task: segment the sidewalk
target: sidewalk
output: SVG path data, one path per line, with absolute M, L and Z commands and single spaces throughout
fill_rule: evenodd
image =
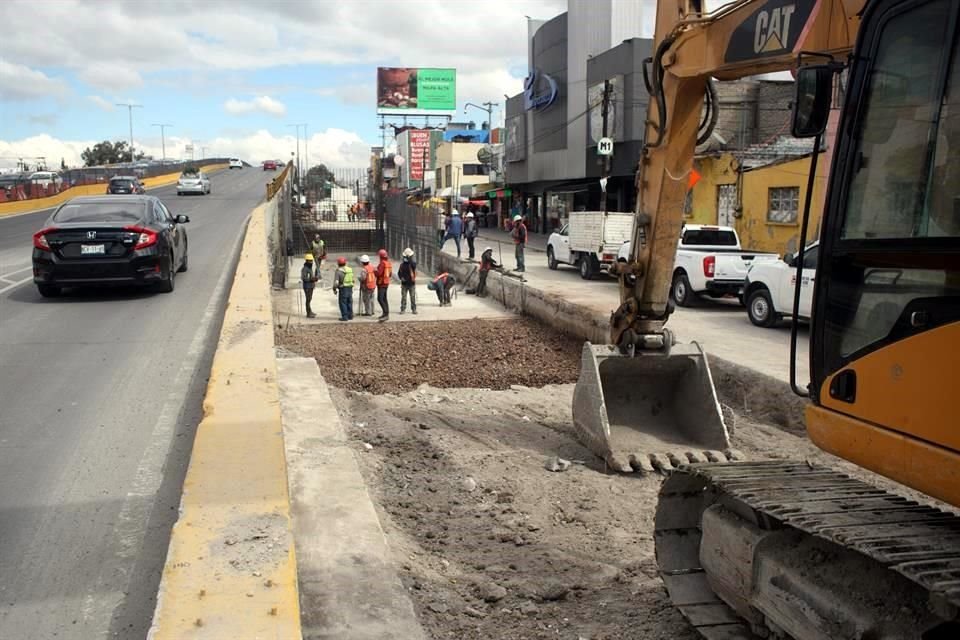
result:
M 752 369 L 785 382 L 789 382 L 789 323 L 768 330 L 751 324 L 743 307 L 733 301 L 719 301 L 704 299 L 696 307 L 678 308 L 667 323 L 680 342 L 698 341 L 708 353 Z M 546 256 L 531 243 L 527 251 L 523 287 L 541 292 L 545 300 L 535 300 L 536 305 L 553 307 L 554 316 L 550 323 L 566 331 L 569 324 L 583 323 L 582 319 L 567 317 L 582 310 L 590 314 L 592 327 L 606 331 L 610 315 L 619 305 L 619 286 L 614 278 L 602 275 L 591 281 L 583 280 L 575 268 L 561 265 L 555 272 L 547 267 Z M 500 239 L 501 247 L 493 243 L 494 257 L 508 269 L 515 268 L 512 240 L 506 232 L 484 229 L 479 238 Z M 808 365 L 809 335 L 807 327 L 801 326 L 798 344 L 798 381 L 802 386 L 809 381 Z M 449 241 L 443 253 L 456 258 L 455 248 Z M 533 296 L 523 295 L 521 306 L 535 303 Z M 499 274 L 491 274 L 491 287 L 498 287 Z M 478 258 L 484 244 L 477 247 Z M 504 238 L 510 242 L 502 245 Z

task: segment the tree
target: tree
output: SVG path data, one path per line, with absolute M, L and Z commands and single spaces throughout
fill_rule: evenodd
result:
M 97 166 L 131 161 L 131 154 L 126 141 L 111 142 L 106 140 L 95 145 L 92 149 L 88 147 L 82 152 L 81 156 L 86 166 Z M 136 154 L 136 160 L 142 160 L 145 156 L 141 151 Z

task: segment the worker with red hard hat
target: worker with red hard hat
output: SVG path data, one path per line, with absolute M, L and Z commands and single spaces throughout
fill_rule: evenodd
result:
M 388 289 L 392 275 L 392 266 L 385 248 L 378 251 L 379 262 L 375 271 L 377 288 L 377 300 L 382 312 L 378 320 L 383 322 L 389 319 Z
M 340 313 L 339 321 L 348 321 L 353 319 L 353 313 L 352 294 L 354 283 L 354 276 L 352 268 L 347 263 L 346 258 L 341 256 L 337 260 L 338 267 L 335 272 L 333 290 L 335 294 L 338 294 L 338 302 Z

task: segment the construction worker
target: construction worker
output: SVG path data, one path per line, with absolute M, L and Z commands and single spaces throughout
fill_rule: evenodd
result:
M 338 295 L 338 299 L 340 314 L 339 321 L 348 321 L 353 319 L 352 294 L 354 283 L 354 276 L 352 268 L 347 263 L 346 258 L 341 256 L 337 260 L 338 267 L 335 272 L 333 288 L 333 292 Z
M 463 232 L 463 222 L 458 211 L 454 209 L 448 226 L 440 248 L 442 252 L 447 240 L 453 239 L 457 250 L 457 257 L 460 258 L 461 254 L 460 238 Z
M 315 272 L 314 261 L 314 257 L 310 252 L 304 255 L 304 263 L 301 269 L 300 275 L 305 298 L 306 317 L 311 318 L 317 317 L 312 311 L 311 306 L 312 297 L 314 292 L 315 284 L 318 279 Z
M 377 300 L 381 310 L 381 315 L 377 320 L 381 322 L 387 321 L 389 317 L 388 289 L 392 275 L 392 265 L 389 260 L 388 253 L 384 248 L 378 251 L 379 262 L 375 272 L 376 276 L 377 292 Z
M 411 313 L 417 314 L 416 289 L 417 264 L 415 259 L 413 250 L 409 247 L 403 250 L 402 257 L 403 260 L 398 270 L 398 275 L 401 285 L 401 305 L 400 314 L 404 314 L 406 308 L 408 295 L 410 300 Z
M 518 214 L 513 217 L 513 222 L 514 226 L 511 234 L 514 240 L 515 246 L 515 254 L 517 266 L 516 270 L 519 272 L 525 272 L 524 255 L 524 250 L 527 240 L 527 229 L 523 221 L 522 216 Z
M 316 274 L 318 280 L 322 279 L 321 269 L 326 255 L 325 243 L 321 238 L 319 233 L 317 233 L 311 243 L 311 250 L 314 257 Z
M 490 269 L 499 269 L 501 267 L 492 256 L 492 247 L 485 247 L 481 255 L 479 274 L 479 282 L 475 292 L 477 296 L 486 297 L 486 282 Z
M 436 292 L 441 307 L 447 306 L 451 306 L 450 294 L 455 284 L 455 278 L 450 273 L 443 271 L 442 267 L 438 269 L 438 273 L 428 285 L 428 288 Z
M 466 213 L 465 222 L 464 235 L 467 241 L 468 247 L 468 256 L 471 261 L 475 258 L 475 250 L 474 243 L 478 233 L 477 223 L 473 211 Z
M 361 289 L 361 315 L 366 317 L 373 316 L 374 312 L 374 292 L 376 289 L 376 275 L 374 267 L 370 263 L 370 258 L 366 255 L 362 255 L 360 259 L 361 267 L 359 274 L 359 285 Z

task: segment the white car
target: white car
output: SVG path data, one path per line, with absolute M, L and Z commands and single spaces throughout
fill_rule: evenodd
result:
M 229 158 L 229 169 L 235 169 L 233 168 L 241 169 L 243 168 L 243 164 L 241 160 L 237 158 Z
M 211 193 L 211 187 L 209 178 L 202 171 L 192 170 L 186 170 L 181 175 L 177 183 L 177 196 L 191 193 L 203 195 Z
M 752 265 L 748 272 L 744 287 L 744 296 L 748 317 L 754 325 L 762 327 L 771 327 L 778 323 L 783 317 L 792 315 L 796 280 L 796 254 L 788 254 L 784 260 L 758 262 Z M 799 319 L 809 320 L 811 314 L 814 285 L 817 273 L 818 243 L 816 242 L 807 247 L 804 253 L 798 312 Z
M 37 184 L 45 188 L 52 184 L 56 184 L 59 185 L 62 181 L 62 179 L 58 173 L 49 171 L 38 171 L 31 174 L 29 179 L 31 183 Z

